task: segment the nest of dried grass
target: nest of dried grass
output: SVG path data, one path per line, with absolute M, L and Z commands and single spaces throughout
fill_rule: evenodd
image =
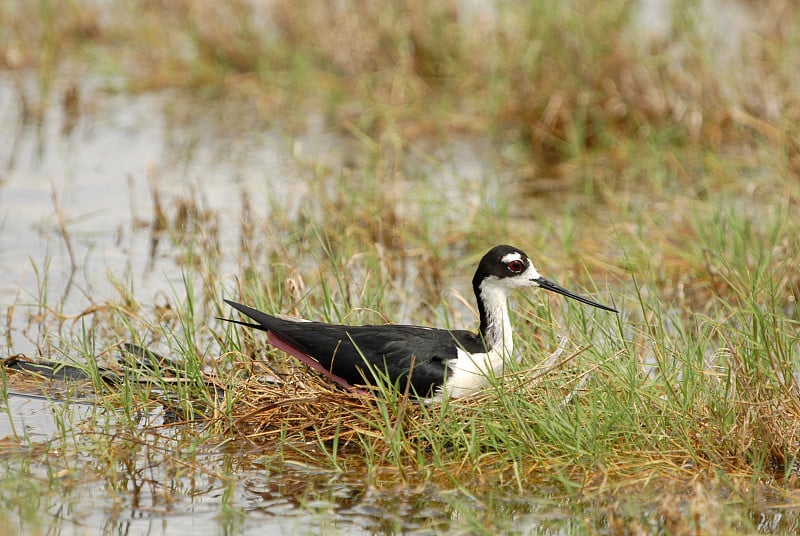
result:
M 369 416 L 374 410 L 375 397 L 370 393 L 361 391 L 346 391 L 299 365 L 290 367 L 288 372 L 279 380 L 254 377 L 238 386 L 236 394 L 237 403 L 232 412 L 232 427 L 235 433 L 255 442 L 268 442 L 286 437 L 307 441 L 321 440 L 330 441 L 337 438 L 341 441 L 347 441 L 369 428 Z
M 498 378 L 498 389 L 486 389 L 470 396 L 448 401 L 443 412 L 440 403 L 420 400 L 406 389 L 398 391 L 394 386 L 381 386 L 356 390 L 344 390 L 300 364 L 289 363 L 279 379 L 272 377 L 267 380 L 255 376 L 237 386 L 235 396 L 237 402 L 232 411 L 231 426 L 235 434 L 257 443 L 265 443 L 287 439 L 298 442 L 336 442 L 343 444 L 356 441 L 386 440 L 402 427 L 407 438 L 429 437 L 446 414 L 447 421 L 471 421 L 480 428 L 480 422 L 473 417 L 493 407 L 502 412 L 499 388 L 535 404 L 543 401 L 546 391 L 534 388 L 543 380 L 557 378 L 562 388 L 564 405 L 569 403 L 574 395 L 585 387 L 585 381 L 592 370 L 580 373 L 568 366 L 583 349 L 561 358 L 566 342 L 565 338 L 558 349 L 539 365 Z

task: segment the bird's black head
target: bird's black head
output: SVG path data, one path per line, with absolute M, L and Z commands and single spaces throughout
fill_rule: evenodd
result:
M 505 294 L 516 288 L 533 286 L 557 293 L 595 307 L 614 312 L 618 311 L 567 290 L 550 280 L 543 278 L 534 266 L 526 253 L 519 249 L 508 245 L 498 245 L 489 250 L 482 258 L 475 273 L 473 280 L 473 286 L 480 302 L 482 296 L 487 297 L 484 293 L 496 293 Z
M 526 253 L 519 249 L 508 245 L 499 245 L 494 247 L 484 255 L 479 264 L 473 279 L 473 284 L 476 288 L 480 286 L 482 282 L 488 278 L 499 280 L 511 278 L 522 280 L 520 286 L 532 286 L 531 279 L 539 276 Z

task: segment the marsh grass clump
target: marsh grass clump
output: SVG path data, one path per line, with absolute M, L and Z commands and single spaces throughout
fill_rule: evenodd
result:
M 724 349 L 698 359 L 696 352 L 705 353 L 721 332 L 744 341 L 743 334 L 719 325 L 706 331 L 702 348 L 687 338 L 686 349 L 676 352 L 675 339 L 655 330 L 643 344 L 653 352 L 654 362 L 631 346 L 613 352 L 611 346 L 593 350 L 579 359 L 572 357 L 559 367 L 520 370 L 498 380 L 496 388 L 479 396 L 437 404 L 422 404 L 403 396 L 399 385 L 379 392 L 380 397 L 352 395 L 320 385 L 318 377 L 296 376 L 296 370 L 275 383 L 249 384 L 244 405 L 236 410 L 235 429 L 253 440 L 311 442 L 338 453 L 347 445 L 371 459 L 387 448 L 392 456 L 377 456 L 384 462 L 437 467 L 445 471 L 481 467 L 489 458 L 500 475 L 507 472 L 506 464 L 511 462 L 520 485 L 544 466 L 557 472 L 603 465 L 605 474 L 631 475 L 631 471 L 666 473 L 689 464 L 697 470 L 725 467 L 727 471 L 763 471 L 787 475 L 793 470 L 797 447 L 797 429 L 786 425 L 798 419 L 796 380 L 786 377 L 787 357 L 773 350 L 798 344 L 796 340 L 750 339 L 748 352 L 737 354 Z M 786 333 L 764 316 L 753 333 Z M 593 481 L 592 471 L 573 474 Z M 743 310 L 742 319 L 752 314 Z

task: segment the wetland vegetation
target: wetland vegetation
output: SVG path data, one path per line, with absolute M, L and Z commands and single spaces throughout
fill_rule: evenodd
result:
M 9 1 L 0 4 L 0 57 L 4 117 L 11 117 L 0 187 L 3 267 L 0 352 L 16 358 L 0 369 L 4 437 L 0 438 L 0 532 L 13 534 L 158 533 L 352 532 L 634 534 L 795 533 L 798 529 L 797 455 L 800 438 L 800 216 L 800 13 L 792 2 L 692 1 L 367 2 L 214 1 Z M 269 311 L 344 323 L 396 322 L 472 328 L 477 324 L 469 283 L 478 258 L 495 243 L 513 243 L 529 252 L 544 276 L 623 311 L 618 317 L 538 293 L 518 294 L 513 309 L 519 363 L 480 396 L 436 405 L 414 404 L 403 390 L 381 385 L 379 398 L 341 392 L 266 344 L 265 337 L 220 320 L 234 317 L 222 300 L 227 297 Z M 20 153 L 32 137 L 29 162 L 44 154 L 51 129 L 69 151 L 111 129 L 102 116 L 117 105 L 162 127 L 164 164 L 120 171 L 135 146 L 124 134 L 112 146 L 94 145 L 101 172 L 85 190 L 75 169 L 36 174 Z M 11 367 L 17 360 L 67 363 L 86 379 L 66 382 Z M 266 166 L 238 166 L 245 146 L 255 153 L 277 146 L 283 152 Z M 565 336 L 567 345 L 557 362 L 542 363 Z M 26 233 L 41 238 L 42 248 L 11 240 Z M 112 212 L 100 200 L 116 194 L 126 199 Z M 225 177 L 214 165 L 230 161 Z

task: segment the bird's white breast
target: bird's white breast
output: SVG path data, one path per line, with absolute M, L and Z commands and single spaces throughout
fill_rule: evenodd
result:
M 471 354 L 459 348 L 457 352 L 458 357 L 448 363 L 449 374 L 443 387 L 437 394 L 435 399 L 441 399 L 443 395 L 449 398 L 457 398 L 469 395 L 490 385 L 492 379 L 502 375 L 504 366 L 505 357 L 499 349 L 493 349 L 486 353 Z

